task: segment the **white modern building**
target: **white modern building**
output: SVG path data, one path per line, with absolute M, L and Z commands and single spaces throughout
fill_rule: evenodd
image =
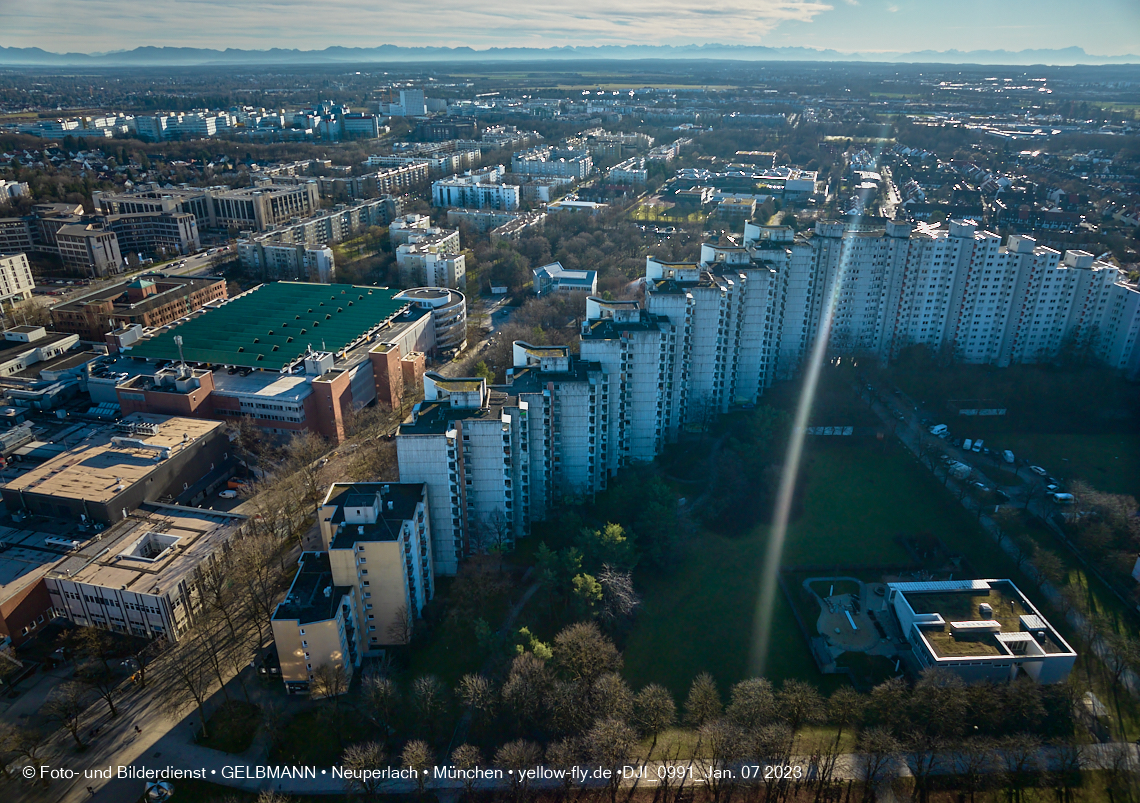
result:
M 589 152 L 570 149 L 556 149 L 549 146 L 540 146 L 516 153 L 512 156 L 511 171 L 514 175 L 566 177 L 575 180 L 583 180 L 593 172 L 593 162 Z
M 1077 655 L 1073 649 L 1011 581 L 988 579 L 888 583 L 888 604 L 909 644 L 920 668 L 939 667 L 957 675 L 967 682 L 1004 682 L 1027 676 L 1040 683 L 1062 683 L 1072 671 Z
M 396 260 L 401 286 L 429 286 L 463 290 L 466 285 L 465 255 L 461 253 L 459 231 L 434 227 L 420 228 L 421 220 L 415 220 L 411 225 L 395 228 L 400 221 L 396 221 L 389 227 L 394 245 L 397 240 L 403 241 L 396 248 Z
M 566 270 L 558 261 L 533 270 L 533 284 L 536 295 L 544 295 L 550 292 L 579 292 L 593 294 L 597 292 L 597 272 L 589 270 Z

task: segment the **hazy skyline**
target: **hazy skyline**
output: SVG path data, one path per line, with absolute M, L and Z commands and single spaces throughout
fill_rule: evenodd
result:
M 382 44 L 486 47 L 708 43 L 811 47 L 849 52 L 891 52 L 1082 47 L 1090 54 L 1110 56 L 1137 52 L 1140 29 L 1140 4 L 1133 0 L 1086 0 L 1077 7 L 1069 0 L 955 0 L 949 3 L 930 0 L 723 0 L 714 7 L 677 0 L 581 0 L 569 6 L 486 0 L 480 4 L 442 0 L 429 4 L 387 0 L 265 0 L 237 5 L 230 0 L 150 0 L 144 4 L 126 0 L 0 0 L 0 44 L 12 47 L 37 47 L 56 52 L 105 52 L 147 45 L 255 49 L 281 48 L 318 49 L 333 45 L 370 47 Z

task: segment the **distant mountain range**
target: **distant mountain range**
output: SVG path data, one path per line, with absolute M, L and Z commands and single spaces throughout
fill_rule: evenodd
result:
M 653 46 L 645 45 L 536 48 L 493 48 L 478 50 L 468 47 L 406 47 L 386 44 L 371 48 L 331 46 L 322 50 L 273 49 L 263 50 L 186 48 L 182 47 L 139 47 L 131 50 L 102 53 L 53 53 L 40 48 L 0 47 L 0 66 L 194 66 L 221 65 L 443 62 L 628 60 L 639 59 L 698 59 L 751 61 L 808 61 L 894 63 L 1016 65 L 1079 65 L 1140 64 L 1140 55 L 1107 56 L 1089 55 L 1080 47 L 1029 50 L 925 51 L 901 53 L 853 53 L 798 47 L 777 47 L 713 44 L 677 46 Z

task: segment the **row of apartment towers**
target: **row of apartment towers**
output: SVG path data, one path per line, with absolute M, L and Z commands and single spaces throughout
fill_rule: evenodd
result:
M 587 298 L 578 355 L 563 346 L 533 346 L 518 341 L 504 386 L 488 386 L 482 379 L 425 375 L 425 399 L 399 429 L 397 440 L 400 481 L 426 483 L 432 523 L 432 563 L 435 574 L 454 574 L 464 555 L 501 540 L 520 537 L 562 497 L 596 494 L 623 464 L 651 461 L 685 426 L 702 426 L 734 405 L 754 403 L 774 381 L 794 377 L 819 337 L 828 337 L 828 354 L 892 358 L 904 347 L 920 344 L 935 350 L 949 349 L 961 361 L 1000 365 L 1053 359 L 1064 347 L 1079 346 L 1090 357 L 1132 377 L 1140 373 L 1140 292 L 1120 269 L 1081 251 L 1056 252 L 1020 235 L 1006 241 L 968 221 L 951 221 L 947 226 L 893 222 L 871 232 L 828 221 L 801 235 L 789 228 L 746 225 L 743 241 L 703 243 L 699 263 L 667 263 L 647 258 L 644 301 Z

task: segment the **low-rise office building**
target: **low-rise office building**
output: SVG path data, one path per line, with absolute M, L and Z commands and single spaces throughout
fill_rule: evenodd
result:
M 136 414 L 125 416 L 114 428 L 100 429 L 76 446 L 14 478 L 0 489 L 5 505 L 10 512 L 62 517 L 110 525 L 119 521 L 145 503 L 181 496 L 193 486 L 212 475 L 219 484 L 231 462 L 232 449 L 221 422 L 194 418 Z
M 558 261 L 532 270 L 534 291 L 539 296 L 552 292 L 580 292 L 590 294 L 596 293 L 597 287 L 597 272 L 588 270 L 566 270 Z
M 136 325 L 149 329 L 168 325 L 213 302 L 225 300 L 228 296 L 226 282 L 220 278 L 198 278 L 153 275 L 102 288 L 51 308 L 52 326 L 56 331 L 76 334 L 84 341 L 103 343 L 107 333 L 113 330 Z
M 74 348 L 80 342 L 77 335 L 65 332 L 48 332 L 44 327 L 25 325 L 13 327 L 3 332 L 3 338 L 0 342 L 0 377 L 8 377 L 19 373 L 36 364 L 50 361 Z
M 1040 683 L 1059 683 L 1067 679 L 1078 655 L 1011 581 L 991 579 L 888 583 L 888 603 L 921 669 L 938 667 L 957 675 L 967 682 L 1006 682 L 1025 675 Z
M 157 503 L 134 510 L 114 524 L 77 543 L 43 576 L 53 615 L 64 616 L 79 626 L 91 626 L 146 638 L 163 638 L 175 642 L 191 626 L 204 603 L 201 575 L 213 562 L 223 559 L 226 544 L 239 536 L 245 516 L 217 511 Z

